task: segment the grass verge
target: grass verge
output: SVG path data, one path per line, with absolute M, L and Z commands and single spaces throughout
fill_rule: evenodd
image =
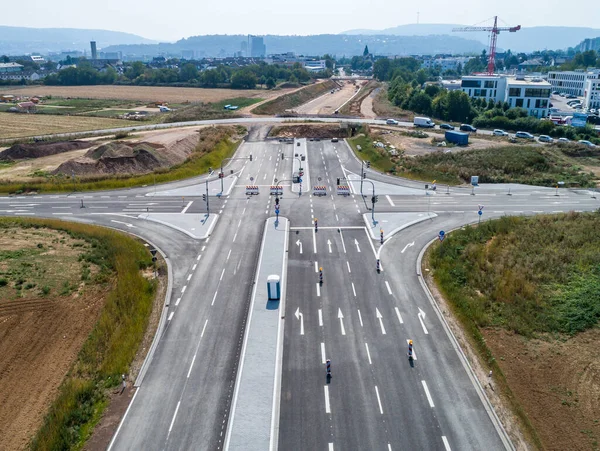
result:
M 333 80 L 328 80 L 324 82 L 310 85 L 294 92 L 278 97 L 268 102 L 263 103 L 252 110 L 252 113 L 256 114 L 271 115 L 282 114 L 307 102 L 339 86 Z
M 390 102 L 388 98 L 388 92 L 387 85 L 385 82 L 373 100 L 373 110 L 377 117 L 394 118 L 399 120 L 412 122 L 414 117 L 414 113 L 397 107 Z
M 195 152 L 183 163 L 167 169 L 148 174 L 138 176 L 122 175 L 123 176 L 74 178 L 66 176 L 54 176 L 27 183 L 4 182 L 0 183 L 0 192 L 21 194 L 27 192 L 66 192 L 81 191 L 104 190 L 135 187 L 157 183 L 164 183 L 198 176 L 207 172 L 209 167 L 218 168 L 222 160 L 231 157 L 235 152 L 241 141 L 234 140 L 234 136 L 245 132 L 245 128 L 237 126 L 235 127 L 217 127 L 208 129 L 216 131 L 215 135 L 210 139 L 200 142 Z
M 99 419 L 106 404 L 105 390 L 119 384 L 121 374 L 128 373 L 130 363 L 134 358 L 147 326 L 152 307 L 155 285 L 143 277 L 141 271 L 152 264 L 150 255 L 142 243 L 118 232 L 86 224 L 68 223 L 57 220 L 25 218 L 0 218 L 0 228 L 48 228 L 63 231 L 76 239 L 85 241 L 90 244 L 89 250 L 80 257 L 101 269 L 97 276 L 107 280 L 114 279 L 113 288 L 108 295 L 98 321 L 85 342 L 74 365 L 65 377 L 42 425 L 30 444 L 32 450 L 66 449 L 81 449 Z
M 358 158 L 365 161 L 370 161 L 371 165 L 373 168 L 383 172 L 390 172 L 394 167 L 390 154 L 385 149 L 381 149 L 374 146 L 373 141 L 369 135 L 368 130 L 368 125 L 361 128 L 359 135 L 352 138 L 347 139 L 350 146 Z
M 264 99 L 258 98 L 250 98 L 240 97 L 220 101 L 212 103 L 194 103 L 176 110 L 164 116 L 162 122 L 172 123 L 198 120 L 215 119 L 237 118 L 241 117 L 239 109 L 262 101 Z M 224 109 L 224 105 L 233 105 L 238 106 L 238 110 L 228 110 Z

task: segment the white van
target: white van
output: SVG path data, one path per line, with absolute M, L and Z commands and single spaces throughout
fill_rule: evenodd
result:
M 435 124 L 430 118 L 424 117 L 414 117 L 414 126 L 417 127 L 432 128 L 436 125 Z

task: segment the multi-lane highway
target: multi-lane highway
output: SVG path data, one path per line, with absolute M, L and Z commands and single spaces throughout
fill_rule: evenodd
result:
M 140 235 L 159 247 L 172 267 L 172 289 L 159 339 L 130 406 L 110 446 L 113 450 L 224 449 L 230 427 L 243 427 L 229 421 L 240 393 L 236 388 L 242 360 L 256 358 L 245 353 L 248 321 L 253 295 L 266 218 L 274 216 L 276 202 L 268 190 L 280 180 L 284 190 L 279 206 L 280 215 L 288 219 L 286 300 L 280 307 L 284 334 L 272 355 L 282 352 L 269 419 L 257 414 L 254 421 L 269 421 L 278 438 L 273 446 L 283 450 L 351 449 L 386 450 L 411 449 L 508 449 L 512 446 L 422 284 L 416 260 L 423 247 L 441 231 L 477 221 L 482 206 L 483 220 L 503 215 L 595 210 L 599 204 L 591 192 L 511 185 L 424 190 L 424 184 L 398 179 L 369 170 L 363 188 L 368 197 L 359 195 L 360 182 L 352 182 L 352 194 L 343 197 L 336 192 L 337 180 L 360 180 L 361 164 L 344 142 L 298 140 L 292 144 L 269 141 L 244 142 L 228 169 L 224 193 L 220 193 L 220 181 L 203 177 L 161 186 L 98 193 L 0 197 L 0 215 L 62 218 L 104 225 Z M 301 196 L 290 181 L 297 153 L 307 155 L 303 165 L 308 183 Z M 210 229 L 201 195 L 208 189 L 210 196 Z M 408 340 L 413 339 L 416 359 L 410 363 L 406 355 Z M 371 221 L 371 181 L 379 198 Z M 264 376 L 252 373 L 248 361 L 241 370 L 248 379 Z M 325 186 L 325 196 L 313 196 L 313 185 Z M 259 195 L 246 195 L 246 185 L 259 186 Z M 325 360 L 331 359 L 332 378 L 326 379 Z M 385 229 L 384 245 L 379 242 L 378 228 Z M 323 268 L 324 284 L 319 284 L 319 268 Z M 375 271 L 378 257 L 384 270 Z M 249 438 L 247 449 L 257 449 Z M 375 229 L 377 240 L 370 236 L 370 228 Z

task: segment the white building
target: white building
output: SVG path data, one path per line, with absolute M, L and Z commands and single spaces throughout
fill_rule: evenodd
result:
M 456 71 L 459 65 L 462 67 L 472 58 L 470 57 L 451 57 L 447 58 L 430 58 L 424 59 L 420 67 L 426 69 L 431 69 L 436 68 L 443 72 L 450 70 Z
M 589 78 L 586 83 L 584 98 L 584 108 L 588 109 L 600 109 L 600 78 L 593 79 Z
M 509 77 L 501 75 L 487 75 L 483 74 L 462 77 L 461 88 L 469 97 L 485 99 L 487 102 L 491 99 L 496 102 L 506 102 L 512 107 L 516 107 L 525 108 L 530 116 L 541 118 L 548 116 L 549 101 L 551 92 L 551 85 L 546 81 L 539 78 L 526 78 L 522 76 L 513 77 Z
M 595 69 L 590 71 L 579 70 L 571 71 L 552 71 L 548 72 L 548 80 L 552 86 L 552 90 L 568 94 L 579 96 L 584 96 L 584 91 L 587 80 L 600 78 L 600 69 Z
M 302 64 L 305 69 L 310 72 L 321 72 L 326 70 L 326 61 L 324 60 L 315 60 L 313 61 L 303 61 Z

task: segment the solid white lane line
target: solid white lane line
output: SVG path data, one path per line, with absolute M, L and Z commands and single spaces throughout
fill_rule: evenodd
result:
M 320 284 L 318 283 L 316 283 L 317 295 L 317 297 L 320 297 Z
M 190 201 L 183 209 L 181 213 L 183 214 L 186 213 L 190 206 L 192 205 L 193 201 Z
M 358 311 L 359 321 L 361 325 L 361 327 L 363 327 L 363 323 L 361 314 L 359 309 L 356 311 Z
M 317 252 L 316 241 L 316 233 L 314 228 L 312 229 L 313 241 L 313 251 L 316 255 Z
M 354 296 L 356 297 L 356 293 L 354 284 L 353 282 L 351 283 Z
M 205 249 L 207 247 L 205 246 L 207 245 L 204 245 L 201 250 L 202 253 Z
M 442 438 L 444 445 L 446 451 L 451 451 L 451 448 L 447 439 L 446 436 L 442 436 Z
M 243 210 L 242 215 L 244 215 L 246 210 L 246 206 Z
M 237 232 L 236 232 L 232 241 L 235 242 L 237 236 Z
M 174 314 L 174 312 L 172 312 L 169 314 L 168 321 L 172 321 L 171 320 Z
M 327 413 L 331 413 L 329 398 L 329 392 L 328 387 L 326 384 L 324 387 L 325 405 L 325 412 Z
M 434 404 L 427 386 L 426 381 L 422 380 L 422 384 L 427 398 L 430 406 L 432 409 L 434 406 Z
M 392 295 L 392 291 L 388 282 L 389 281 L 385 281 L 385 284 L 390 295 Z
M 319 326 L 322 327 L 323 325 L 322 309 L 318 309 Z
M 376 385 L 375 388 L 378 403 L 379 407 L 380 413 L 383 414 L 383 411 L 381 402 L 379 394 L 378 388 Z
M 182 295 L 184 293 L 187 287 L 188 286 L 184 286 L 181 291 Z
M 194 364 L 196 357 L 196 353 L 193 357 L 192 362 L 191 362 L 187 376 L 187 378 L 189 378 Z
M 328 451 L 334 451 L 334 448 L 333 443 L 330 442 L 328 445 Z
M 386 195 L 386 197 L 391 206 L 394 207 L 395 205 L 393 201 L 391 199 L 389 195 Z
M 350 266 L 348 261 L 347 260 L 347 265 L 349 273 L 351 273 L 351 271 Z
M 232 250 L 230 248 L 227 258 L 227 260 L 229 260 L 231 253 Z
M 221 281 L 223 277 L 225 270 L 225 268 L 223 268 L 223 270 L 219 280 Z
M 388 442 L 388 451 L 392 451 L 391 443 L 390 445 Z
M 192 276 L 192 274 L 189 274 L 187 280 L 189 282 Z
M 213 298 L 212 303 L 211 301 L 211 306 L 214 305 L 215 301 L 217 296 L 218 290 L 216 290 L 214 295 Z
M 239 228 L 241 224 L 241 218 L 238 223 L 237 229 L 238 228 Z
M 181 401 L 178 401 L 173 417 L 168 431 L 170 435 L 170 433 L 174 424 L 180 404 Z
M 344 253 L 347 253 L 344 241 L 343 236 L 341 229 L 340 230 L 340 236 L 343 248 Z M 337 213 L 336 215 L 336 220 L 337 218 Z
M 398 319 L 401 325 L 402 323 L 403 325 L 403 320 L 399 311 L 398 307 L 395 307 L 395 309 Z
M 325 347 L 325 343 L 322 342 L 321 345 L 321 350 L 322 364 L 325 364 L 326 362 L 326 356 Z
M 315 272 L 318 272 L 318 263 L 317 261 L 313 262 L 315 263 Z
M 192 271 L 195 271 L 197 266 L 197 264 L 194 264 L 192 268 Z
M 176 301 L 175 304 L 175 306 L 178 306 L 179 302 L 180 304 L 181 298 L 180 296 Z
M 373 365 L 372 364 L 372 362 L 369 350 L 368 344 L 366 342 L 365 344 L 366 350 L 369 362 L 369 364 Z

